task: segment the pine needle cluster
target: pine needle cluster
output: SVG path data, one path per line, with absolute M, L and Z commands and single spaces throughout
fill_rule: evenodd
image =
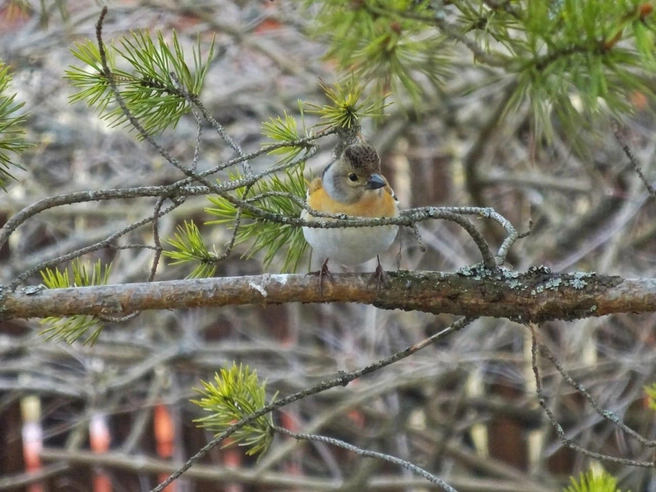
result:
M 266 406 L 266 382 L 260 383 L 255 370 L 251 370 L 249 366 L 238 365 L 234 364 L 228 369 L 221 369 L 219 373 L 215 373 L 214 382 L 201 381 L 202 388 L 196 390 L 202 398 L 190 400 L 210 415 L 194 420 L 198 425 L 218 435 L 234 424 Z M 265 452 L 269 447 L 273 438 L 273 421 L 270 413 L 256 419 L 234 432 L 229 443 L 224 446 L 235 444 L 248 447 L 246 454 L 255 455 Z
M 438 90 L 448 78 L 457 76 L 466 66 L 462 62 L 463 47 L 469 50 L 487 81 L 501 81 L 514 89 L 505 111 L 513 111 L 528 103 L 536 133 L 551 138 L 555 119 L 568 131 L 587 127 L 592 117 L 602 110 L 617 116 L 632 111 L 631 98 L 638 93 L 653 100 L 655 94 L 652 79 L 656 71 L 654 48 L 656 22 L 653 4 L 639 0 L 622 0 L 611 2 L 591 0 L 549 0 L 491 1 L 461 0 L 448 2 L 405 0 L 343 0 L 331 1 L 309 0 L 305 3 L 316 16 L 317 28 L 312 32 L 328 42 L 327 58 L 336 61 L 341 71 L 352 73 L 364 84 L 371 84 L 382 94 L 392 90 L 397 97 L 410 96 L 419 110 L 434 88 Z
M 65 77 L 79 91 L 70 98 L 71 103 L 84 101 L 99 112 L 101 118 L 107 120 L 111 126 L 130 126 L 129 120 L 123 109 L 115 101 L 110 82 L 111 76 L 119 94 L 132 116 L 138 120 L 147 134 L 155 134 L 176 126 L 180 118 L 191 110 L 190 98 L 199 96 L 214 49 L 214 42 L 210 47 L 207 56 L 203 59 L 200 40 L 196 43 L 193 53 L 193 67 L 189 66 L 175 30 L 170 43 L 165 40 L 161 32 L 156 32 L 157 40 L 153 40 L 147 31 L 135 31 L 128 37 L 121 39 L 119 48 L 112 45 L 105 47 L 108 67 L 111 73 L 107 74 L 103 68 L 98 46 L 91 40 L 77 44 L 72 53 L 84 65 L 80 67 L 73 66 L 65 72 Z M 127 69 L 119 68 L 119 64 L 128 65 Z
M 14 179 L 13 175 L 9 171 L 11 167 L 23 168 L 14 160 L 13 161 L 11 154 L 19 154 L 28 148 L 31 145 L 26 141 L 22 127 L 25 121 L 25 115 L 16 113 L 23 107 L 24 103 L 15 102 L 16 94 L 9 94 L 8 92 L 12 79 L 9 71 L 9 67 L 0 61 L 0 188 L 6 191 L 6 186 L 8 181 Z
M 206 224 L 225 225 L 236 230 L 235 245 L 249 241 L 250 245 L 242 257 L 250 258 L 258 253 L 263 252 L 262 262 L 266 269 L 278 254 L 284 256 L 282 271 L 296 271 L 308 248 L 301 229 L 295 226 L 269 221 L 244 209 L 240 214 L 237 206 L 220 196 L 212 196 L 208 198 L 213 205 L 204 209 L 207 213 L 218 218 L 207 222 Z M 261 210 L 275 216 L 298 217 L 303 209 L 298 203 L 305 200 L 306 186 L 304 175 L 305 165 L 302 163 L 296 167 L 283 172 L 282 176 L 276 175 L 267 180 L 258 181 L 255 185 L 237 190 L 236 194 L 239 199 L 255 205 Z M 235 175 L 236 180 L 240 177 Z
M 420 17 L 431 15 L 430 2 L 409 0 L 363 1 L 338 0 L 334 1 L 310 1 L 305 3 L 318 6 L 319 10 L 315 17 L 316 23 L 313 35 L 327 37 L 330 41 L 325 57 L 337 61 L 342 73 L 350 73 L 354 78 L 374 85 L 376 93 L 381 97 L 391 91 L 398 94 L 402 91 L 411 97 L 416 105 L 420 105 L 423 91 L 422 80 L 436 87 L 449 72 L 448 56 L 449 50 L 443 35 L 439 31 L 427 29 Z
M 565 488 L 563 492 L 622 492 L 617 486 L 617 479 L 611 475 L 604 471 L 598 472 L 595 469 L 585 473 L 581 473 L 578 480 L 570 476 L 570 485 Z
M 48 268 L 41 272 L 43 283 L 47 289 L 57 289 L 103 285 L 107 285 L 112 265 L 103 265 L 99 259 L 92 268 L 88 268 L 77 258 L 71 264 L 71 269 L 66 268 L 62 270 Z M 103 327 L 100 320 L 94 316 L 86 315 L 78 315 L 69 317 L 48 317 L 41 320 L 41 324 L 50 325 L 40 333 L 48 339 L 56 342 L 61 341 L 71 344 L 86 336 L 82 344 L 93 344 L 99 336 Z M 88 331 L 93 332 L 87 336 Z
M 166 241 L 175 249 L 164 251 L 163 255 L 172 259 L 170 265 L 177 265 L 187 263 L 191 263 L 195 265 L 191 273 L 188 274 L 187 278 L 204 278 L 214 276 L 218 265 L 219 256 L 216 251 L 209 251 L 205 245 L 200 231 L 197 226 L 193 221 L 184 221 L 183 225 L 178 226 L 174 237 Z

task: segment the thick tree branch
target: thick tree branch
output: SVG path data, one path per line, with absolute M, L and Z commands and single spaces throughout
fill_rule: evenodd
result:
M 620 277 L 584 273 L 554 274 L 543 268 L 537 268 L 522 274 L 506 270 L 464 269 L 457 273 L 388 271 L 388 286 L 377 293 L 370 274 L 334 274 L 332 281 L 325 281 L 323 297 L 319 292 L 319 280 L 315 277 L 300 275 L 269 275 L 184 280 L 48 290 L 33 287 L 14 292 L 0 289 L 0 320 L 82 314 L 102 316 L 122 316 L 135 311 L 235 305 L 262 305 L 296 302 L 310 303 L 323 302 L 359 302 L 385 309 L 398 309 L 472 316 L 506 317 L 521 322 L 537 322 L 552 319 L 567 320 L 618 313 L 656 312 L 656 279 L 624 279 Z

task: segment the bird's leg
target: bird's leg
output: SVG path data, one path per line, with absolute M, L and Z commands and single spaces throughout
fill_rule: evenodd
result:
M 320 294 L 323 298 L 324 290 L 324 278 L 328 278 L 332 282 L 332 274 L 328 268 L 328 264 L 329 258 L 326 258 L 321 267 L 318 271 L 313 272 L 309 272 L 307 275 L 319 276 L 320 282 Z
M 369 279 L 368 285 L 375 280 L 376 284 L 376 294 L 378 295 L 380 291 L 381 285 L 387 286 L 388 282 L 386 274 L 380 262 L 379 254 L 377 257 L 377 266 L 374 274 L 370 280 Z

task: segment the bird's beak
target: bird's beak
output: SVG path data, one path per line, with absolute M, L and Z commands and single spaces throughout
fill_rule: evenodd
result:
M 366 183 L 365 188 L 372 190 L 378 189 L 386 186 L 387 184 L 383 177 L 379 174 L 372 174 Z

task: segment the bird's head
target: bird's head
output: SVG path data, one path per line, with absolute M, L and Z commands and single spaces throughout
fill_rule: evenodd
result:
M 375 149 L 363 141 L 347 146 L 340 158 L 327 167 L 323 176 L 324 186 L 332 198 L 344 203 L 355 203 L 368 193 L 374 193 L 386 186 L 387 182 L 380 172 L 380 159 Z

